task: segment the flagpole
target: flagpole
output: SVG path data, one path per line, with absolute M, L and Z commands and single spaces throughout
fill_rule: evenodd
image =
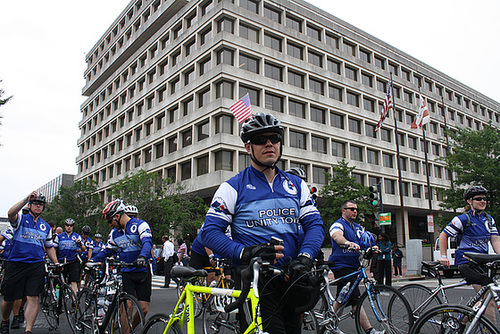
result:
M 403 244 L 406 239 L 405 234 L 405 225 L 406 227 L 404 208 L 404 196 L 403 191 L 402 172 L 400 154 L 399 139 L 398 132 L 396 108 L 394 93 L 394 89 L 392 76 L 392 72 L 390 72 L 391 89 L 393 108 L 395 131 L 396 154 L 397 160 L 398 175 L 399 191 L 400 202 L 402 222 L 401 227 L 402 225 L 402 236 Z

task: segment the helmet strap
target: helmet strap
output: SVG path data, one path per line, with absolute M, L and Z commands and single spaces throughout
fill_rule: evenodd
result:
M 276 161 L 272 164 L 265 164 L 259 161 L 255 156 L 253 150 L 253 146 L 251 152 L 250 157 L 253 162 L 259 166 L 264 167 L 264 170 L 261 172 L 263 172 L 268 169 L 275 169 L 276 165 L 279 161 L 281 159 L 282 153 L 283 144 L 284 143 L 280 142 L 280 153 Z M 254 144 L 249 144 L 252 145 Z

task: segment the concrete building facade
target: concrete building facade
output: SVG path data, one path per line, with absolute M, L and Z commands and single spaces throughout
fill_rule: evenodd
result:
M 393 213 L 393 227 L 397 232 L 399 242 L 411 238 L 427 238 L 426 216 L 429 212 L 422 134 L 422 130 L 411 130 L 410 125 L 417 113 L 419 96 L 426 98 L 431 116 L 427 131 L 430 185 L 433 189 L 449 187 L 450 177 L 439 158 L 447 153 L 443 139 L 445 127 L 481 129 L 488 121 L 498 127 L 500 120 L 500 104 L 448 76 L 359 29 L 301 0 L 137 0 L 129 4 L 87 55 L 86 83 L 82 94 L 88 97 L 81 109 L 81 114 L 77 180 L 90 178 L 98 181 L 102 201 L 110 200 L 108 188 L 125 175 L 143 169 L 184 183 L 188 190 L 208 199 L 221 183 L 250 164 L 239 136 L 239 125 L 228 108 L 245 94 L 249 94 L 254 112 L 272 112 L 285 125 L 285 144 L 280 168 L 302 167 L 307 173 L 309 183 L 319 186 L 325 183 L 325 173 L 342 158 L 355 167 L 354 176 L 363 185 L 382 184 L 385 211 Z M 395 114 L 389 115 L 379 132 L 374 131 L 391 75 L 394 83 Z M 402 171 L 403 211 L 400 202 L 396 153 L 395 117 L 397 121 Z M 433 192 L 433 210 L 438 208 L 439 200 Z
M 74 183 L 75 175 L 69 174 L 62 174 L 48 182 L 44 185 L 37 189 L 37 191 L 44 195 L 49 203 L 54 199 L 54 197 L 58 195 L 61 187 L 72 187 Z

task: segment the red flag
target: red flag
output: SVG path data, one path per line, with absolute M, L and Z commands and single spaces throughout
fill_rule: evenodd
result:
M 416 118 L 414 122 L 410 125 L 412 129 L 420 128 L 424 125 L 430 122 L 430 114 L 425 100 L 421 95 L 420 97 L 420 102 L 419 113 Z
M 241 99 L 231 106 L 229 108 L 230 110 L 234 115 L 237 119 L 240 124 L 252 115 L 252 110 L 250 101 L 249 94 L 244 95 Z
M 382 124 L 388 115 L 389 111 L 393 109 L 393 104 L 391 94 L 391 86 L 389 83 L 388 86 L 384 102 L 382 109 L 380 113 L 380 119 L 375 129 L 376 133 L 381 128 Z

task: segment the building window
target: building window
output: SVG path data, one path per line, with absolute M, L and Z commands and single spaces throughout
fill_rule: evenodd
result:
M 358 72 L 359 71 L 355 68 L 347 66 L 345 66 L 345 76 L 350 79 L 356 81 L 358 80 L 358 75 L 357 77 Z
M 348 119 L 349 131 L 352 132 L 356 133 L 361 134 L 361 121 L 356 119 L 350 118 Z
M 239 0 L 239 3 L 240 7 L 244 8 L 257 14 L 259 13 L 259 1 L 255 0 Z
M 303 103 L 291 100 L 289 102 L 289 113 L 290 115 L 302 118 L 305 118 L 305 104 Z
M 219 151 L 215 152 L 215 170 L 220 170 L 233 171 L 233 152 L 227 151 L 221 150 L 223 151 Z
M 200 108 L 207 105 L 210 101 L 210 89 L 208 88 L 209 89 L 205 89 L 198 93 L 198 107 Z
M 379 165 L 379 153 L 378 151 L 370 150 L 372 149 L 367 149 L 367 162 L 370 164 Z
M 215 118 L 216 122 L 215 123 L 215 132 L 216 134 L 221 133 L 233 134 L 233 116 L 223 115 L 222 115 Z
M 220 81 L 216 83 L 216 98 L 226 98 L 233 99 L 234 97 L 234 83 L 232 82 L 224 81 Z
M 290 15 L 286 15 L 286 26 L 291 29 L 295 30 L 299 32 L 302 32 L 302 20 L 298 18 L 294 17 Z
M 239 153 L 238 157 L 239 161 L 239 163 L 238 170 L 241 171 L 247 167 L 249 167 L 251 164 L 251 159 L 249 154 L 245 153 Z
M 326 154 L 327 152 L 327 140 L 324 138 L 313 136 L 311 138 L 311 145 L 312 151 L 321 153 Z
M 314 78 L 309 77 L 309 90 L 315 93 L 322 95 L 324 95 L 324 82 Z
M 333 113 L 334 112 L 330 113 L 330 118 L 331 126 L 336 127 L 334 128 L 344 129 L 344 116 L 339 114 Z
M 282 12 L 279 10 L 267 5 L 264 5 L 264 17 L 281 24 L 282 20 L 281 15 Z
M 416 137 L 408 136 L 408 147 L 412 149 L 417 150 L 417 144 L 418 146 L 417 139 Z
M 310 51 L 308 53 L 308 62 L 319 67 L 322 67 L 323 65 L 323 56 L 320 54 Z
M 358 146 L 352 145 L 350 147 L 350 159 L 353 160 L 359 161 L 363 161 L 363 148 Z
M 376 138 L 376 134 L 377 134 L 375 131 L 376 126 L 375 125 L 366 123 L 365 126 L 365 135 L 372 138 Z
M 385 59 L 382 58 L 378 56 L 375 56 L 374 58 L 375 62 L 375 66 L 384 70 L 385 70 Z
M 260 100 L 260 91 L 261 90 L 243 85 L 239 87 L 239 96 L 242 97 L 248 93 L 250 98 L 251 104 L 253 106 L 259 106 L 261 105 Z
M 188 146 L 192 144 L 192 132 L 191 128 L 187 130 L 183 132 L 182 132 L 181 136 L 182 140 L 182 146 L 183 148 Z
M 329 85 L 328 90 L 329 88 L 329 97 L 333 99 L 338 101 L 342 101 L 342 89 L 343 88 L 332 85 Z
M 341 62 L 333 59 L 331 58 L 327 58 L 327 66 L 329 71 L 336 74 L 341 74 Z
M 163 157 L 164 153 L 164 145 L 163 141 L 159 142 L 160 143 L 155 144 L 155 155 L 156 159 Z
M 239 68 L 258 74 L 259 74 L 259 67 L 260 59 L 252 57 L 242 54 L 240 54 L 239 59 Z
M 304 88 L 304 75 L 293 71 L 289 70 L 288 75 L 288 83 L 295 86 L 300 88 Z
M 168 168 L 166 174 L 169 181 L 175 183 L 177 179 L 176 176 L 176 168 L 175 166 L 173 167 Z
M 321 29 L 310 25 L 308 24 L 306 28 L 306 33 L 308 36 L 312 38 L 320 41 L 321 39 Z
M 328 171 L 326 168 L 313 166 L 312 170 L 313 176 L 313 182 L 317 184 L 325 184 L 327 183 L 327 179 L 326 174 Z
M 273 35 L 266 33 L 264 35 L 264 44 L 265 46 L 277 51 L 282 52 L 282 39 Z
M 410 92 L 405 90 L 403 91 L 404 101 L 405 101 L 409 103 L 413 103 L 413 94 Z
M 325 38 L 325 42 L 332 47 L 338 49 L 339 47 L 339 43 L 340 39 L 339 37 L 334 35 L 330 33 L 326 33 Z
M 205 58 L 199 62 L 200 76 L 204 74 L 210 70 L 211 68 L 211 58 L 209 57 L 207 57 Z
M 363 97 L 363 105 L 364 109 L 371 112 L 375 112 L 375 101 L 372 100 L 366 97 Z
M 282 113 L 284 112 L 284 106 L 283 97 L 269 93 L 265 93 L 265 108 L 271 110 L 276 111 Z
M 185 162 L 180 165 L 181 171 L 181 180 L 191 179 L 191 161 L 187 161 L 189 162 Z
M 395 185 L 395 181 L 390 179 L 384 179 L 384 191 L 386 194 L 390 194 L 395 195 L 396 193 Z
M 421 198 L 421 185 L 416 184 L 412 184 L 412 196 L 415 198 Z
M 240 30 L 239 28 L 240 37 L 247 39 L 256 43 L 259 43 L 259 30 L 256 28 L 251 27 L 243 24 L 240 24 Z
M 185 116 L 193 112 L 194 110 L 194 101 L 192 97 L 185 100 L 182 102 L 183 110 L 183 116 Z
M 306 134 L 294 131 L 291 130 L 289 133 L 290 135 L 290 139 L 289 137 L 290 143 L 290 147 L 293 147 L 303 149 L 305 150 L 306 148 Z
M 269 78 L 274 79 L 279 81 L 283 81 L 283 68 L 280 66 L 276 65 L 266 62 L 264 66 L 265 66 L 265 76 Z
M 319 123 L 326 124 L 326 110 L 316 107 L 312 106 L 310 108 L 310 112 L 311 120 Z
M 420 174 L 420 165 L 419 161 L 411 159 L 410 160 L 410 169 L 412 173 Z
M 345 143 L 334 141 L 332 139 L 332 155 L 335 156 L 345 158 Z
M 219 33 L 225 31 L 223 32 L 228 32 L 232 34 L 234 34 L 234 20 L 226 17 L 224 17 L 217 21 L 217 32 Z
M 362 83 L 367 86 L 372 87 L 373 87 L 373 76 L 369 75 L 370 74 L 364 73 L 362 71 Z
M 347 104 L 352 105 L 358 107 L 359 107 L 359 96 L 358 94 L 353 92 L 347 91 Z
M 381 134 L 381 139 L 384 141 L 388 142 L 392 142 L 391 130 L 390 130 L 383 128 L 380 130 Z
M 209 172 L 209 160 L 208 155 L 206 155 L 196 159 L 197 175 L 198 176 L 206 174 Z
M 210 133 L 210 126 L 208 121 L 205 122 L 197 125 L 197 137 L 198 141 L 204 140 L 205 139 L 209 137 Z
M 368 62 L 366 63 L 371 63 L 371 54 L 370 52 L 366 50 L 360 49 L 359 51 L 360 55 L 360 59 L 363 61 Z
M 344 52 L 352 56 L 356 56 L 356 47 L 355 45 L 348 42 L 344 40 Z
M 382 154 L 383 158 L 383 161 L 384 167 L 390 168 L 394 168 L 393 161 L 394 161 L 393 156 L 392 154 L 384 153 Z
M 227 64 L 232 66 L 234 65 L 233 56 L 234 53 L 233 50 L 232 50 L 224 48 L 217 51 L 217 65 L 222 64 Z
M 287 44 L 287 54 L 296 58 L 303 60 L 303 47 L 299 45 L 289 42 Z

